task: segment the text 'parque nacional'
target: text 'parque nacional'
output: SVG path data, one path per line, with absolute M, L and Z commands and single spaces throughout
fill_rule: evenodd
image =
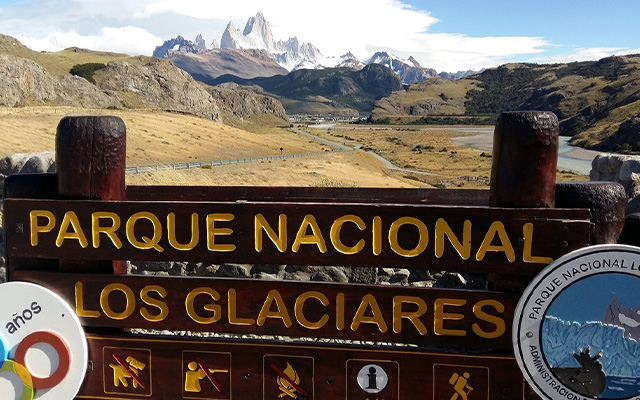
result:
M 539 209 L 528 210 L 410 205 L 397 205 L 293 203 L 138 202 L 22 200 L 6 199 L 5 206 L 7 223 L 17 228 L 8 241 L 8 254 L 19 257 L 108 260 L 164 260 L 306 265 L 338 265 L 440 269 L 531 274 L 568 249 L 584 245 L 588 237 L 580 234 L 587 223 L 578 209 L 575 221 L 557 216 L 566 214 L 567 210 Z

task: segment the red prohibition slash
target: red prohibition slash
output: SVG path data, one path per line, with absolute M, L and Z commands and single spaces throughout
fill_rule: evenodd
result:
M 112 356 L 120 366 L 122 366 L 131 378 L 135 380 L 138 384 L 138 385 L 144 389 L 146 389 L 146 385 L 144 383 L 130 368 L 115 352 L 111 354 L 113 355 Z
M 213 376 L 208 370 L 200 358 L 201 357 L 196 357 L 196 361 L 199 366 L 203 371 L 214 387 L 218 392 L 222 392 L 222 388 Z
M 279 376 L 285 380 L 290 384 L 301 394 L 305 397 L 307 396 L 307 392 L 303 389 L 290 378 L 285 374 L 281 371 L 272 363 L 271 365 L 270 363 L 270 368 L 276 372 Z
M 59 384 L 66 376 L 70 369 L 71 361 L 71 353 L 69 347 L 63 339 L 55 333 L 48 331 L 37 331 L 26 336 L 20 343 L 17 348 L 14 359 L 18 363 L 26 367 L 27 366 L 25 358 L 28 350 L 37 343 L 46 343 L 52 346 L 55 350 L 58 356 L 59 364 L 55 372 L 49 377 L 43 378 L 32 376 L 33 389 L 45 389 L 53 387 Z

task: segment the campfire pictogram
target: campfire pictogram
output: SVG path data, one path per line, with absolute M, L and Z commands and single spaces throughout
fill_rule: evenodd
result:
M 298 374 L 291 365 L 287 362 L 287 367 L 281 372 L 288 377 L 290 381 L 280 376 L 277 377 L 277 381 L 279 388 L 281 392 L 277 397 L 282 398 L 288 396 L 294 399 L 301 399 L 305 397 L 297 394 L 298 391 L 295 386 L 297 386 L 300 382 L 300 378 Z M 291 383 L 290 382 L 296 383 L 295 385 Z

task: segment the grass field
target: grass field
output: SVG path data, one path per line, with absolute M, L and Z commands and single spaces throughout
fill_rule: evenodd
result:
M 249 120 L 242 126 L 233 127 L 197 117 L 167 112 L 136 110 L 93 110 L 58 107 L 34 107 L 30 108 L 0 108 L 0 156 L 21 153 L 54 150 L 56 125 L 64 115 L 113 114 L 120 116 L 127 126 L 127 166 L 149 166 L 179 163 L 321 152 L 326 154 L 311 157 L 246 163 L 178 171 L 163 171 L 127 175 L 127 184 L 220 185 L 344 186 L 355 187 L 474 187 L 488 188 L 486 181 L 490 176 L 491 156 L 485 152 L 454 146 L 449 139 L 466 134 L 445 129 L 428 129 L 385 126 L 338 125 L 328 129 L 305 129 L 314 134 L 337 142 L 354 143 L 363 149 L 344 153 L 331 153 L 329 148 L 267 120 Z M 371 150 L 404 170 L 390 170 L 363 150 Z M 559 174 L 558 180 L 586 179 L 583 175 Z

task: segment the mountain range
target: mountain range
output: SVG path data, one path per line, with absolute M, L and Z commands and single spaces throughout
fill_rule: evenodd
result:
M 277 75 L 270 77 L 261 77 L 250 79 L 244 79 L 231 75 L 225 75 L 204 83 L 215 85 L 232 83 L 251 88 L 259 93 L 275 97 L 281 102 L 289 114 L 299 114 L 330 113 L 345 116 L 367 115 L 372 108 L 375 101 L 401 89 L 402 85 L 398 76 L 393 73 L 389 68 L 376 64 L 370 64 L 357 71 L 349 68 L 305 69 L 296 70 L 286 75 Z
M 444 72 L 439 74 L 433 69 L 423 67 L 411 56 L 407 61 L 386 51 L 379 51 L 365 60 L 360 60 L 350 52 L 340 56 L 325 56 L 313 43 L 301 42 L 296 36 L 285 40 L 276 40 L 268 22 L 262 13 L 258 12 L 255 16 L 249 18 L 242 31 L 229 22 L 218 44 L 215 39 L 207 46 L 201 34 L 193 42 L 180 36 L 168 40 L 154 50 L 153 56 L 170 59 L 178 66 L 184 69 L 198 79 L 205 75 L 212 79 L 225 74 L 231 74 L 245 79 L 260 76 L 271 76 L 301 69 L 349 68 L 359 70 L 372 63 L 388 66 L 399 76 L 403 84 L 416 83 L 432 77 L 439 77 L 447 79 L 459 79 L 475 72 L 472 71 L 461 71 L 453 74 Z M 252 51 L 243 57 L 243 61 L 253 68 L 239 68 L 238 53 L 232 53 L 227 50 Z M 216 65 L 217 69 L 200 66 L 196 66 L 197 62 Z M 265 63 L 265 56 L 273 60 L 274 64 Z M 251 61 L 252 57 L 260 58 L 258 62 Z M 277 71 L 276 65 L 280 66 L 283 70 Z M 259 69 L 257 65 L 263 65 L 265 69 Z M 196 54 L 200 57 L 195 58 L 190 54 Z M 228 63 L 224 60 L 230 54 Z
M 511 110 L 530 110 L 553 111 L 559 119 L 561 135 L 572 136 L 572 144 L 600 151 L 631 152 L 640 152 L 640 55 L 631 55 L 607 57 L 597 61 L 576 62 L 563 64 L 544 64 L 514 63 L 502 65 L 456 81 L 440 79 L 431 79 L 414 84 L 377 101 L 372 112 L 373 120 L 423 123 L 436 120 L 441 115 L 494 115 Z
M 287 117 L 281 103 L 271 97 L 264 96 L 243 88 L 213 88 L 197 82 L 187 73 L 166 60 L 144 56 L 130 57 L 123 54 L 99 52 L 75 48 L 50 53 L 31 51 L 14 38 L 0 34 L 0 73 L 1 77 L 0 106 L 11 107 L 47 105 L 55 105 L 92 108 L 122 109 L 126 108 L 155 109 L 186 113 L 230 124 L 239 124 L 246 119 L 263 117 L 283 123 Z M 74 74 L 69 70 L 80 70 L 82 66 L 92 66 L 91 73 Z

